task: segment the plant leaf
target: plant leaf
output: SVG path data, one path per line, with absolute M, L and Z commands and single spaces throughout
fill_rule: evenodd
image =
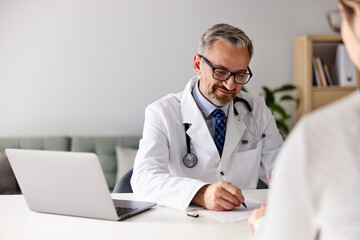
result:
M 288 101 L 289 100 L 294 101 L 294 97 L 290 95 L 284 95 L 279 99 L 282 101 Z
M 291 118 L 291 115 L 285 115 L 287 116 L 282 116 L 281 120 L 284 121 L 285 121 Z
M 260 96 L 263 96 L 266 104 L 271 111 L 275 118 L 276 123 L 281 135 L 284 139 L 290 131 L 286 121 L 291 118 L 291 115 L 287 113 L 285 109 L 281 105 L 282 101 L 292 101 L 296 104 L 296 108 L 300 107 L 299 106 L 300 100 L 294 97 L 289 93 L 285 93 L 287 91 L 292 91 L 296 89 L 296 86 L 292 84 L 285 84 L 273 90 L 265 86 L 262 86 L 263 91 L 260 94 Z M 284 94 L 280 94 L 280 97 L 275 94 L 279 92 L 283 92 Z M 242 90 L 247 91 L 243 86 Z
M 297 88 L 293 85 L 291 84 L 287 84 L 285 85 L 284 85 L 279 88 L 273 90 L 274 93 L 277 92 L 290 91 L 295 89 Z
M 271 103 L 267 106 L 272 110 L 273 114 L 274 112 L 278 112 L 282 117 L 282 118 L 286 118 L 288 116 L 284 108 L 278 104 L 274 103 Z
M 289 128 L 286 123 L 285 123 L 282 121 L 276 120 L 276 122 L 278 129 L 287 135 L 289 132 Z
M 275 99 L 274 98 L 273 92 L 268 88 L 265 86 L 261 87 L 263 88 L 265 95 L 265 101 L 268 106 L 269 106 L 268 104 L 274 103 Z

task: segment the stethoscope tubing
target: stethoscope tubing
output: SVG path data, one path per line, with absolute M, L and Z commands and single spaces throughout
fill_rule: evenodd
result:
M 260 137 L 259 134 L 259 130 L 258 125 L 256 119 L 255 122 L 255 132 L 256 130 L 255 134 L 249 129 L 239 116 L 237 116 L 237 117 L 240 122 L 245 128 L 245 129 L 249 131 L 249 132 L 252 136 L 254 139 L 251 141 L 249 142 L 255 142 L 257 139 L 258 141 L 262 139 L 261 135 Z M 252 112 L 250 112 L 251 115 L 253 119 L 255 119 Z
M 245 129 L 249 131 L 253 138 L 250 142 L 260 141 L 267 136 L 265 133 L 260 136 L 259 133 L 259 128 L 256 120 L 253 114 L 252 108 L 251 107 L 248 101 L 242 98 L 238 97 L 236 97 L 233 101 L 233 106 L 234 112 L 236 116 L 241 123 L 245 128 Z M 249 129 L 239 116 L 239 114 L 236 108 L 235 107 L 235 103 L 237 102 L 241 102 L 244 104 L 248 111 L 251 115 L 255 123 L 255 134 Z M 189 128 L 189 123 L 185 123 L 184 125 L 185 129 L 186 141 L 187 152 L 184 156 L 183 158 L 183 162 L 186 167 L 190 168 L 194 167 L 197 163 L 197 158 L 195 154 L 191 153 L 190 144 L 190 138 L 188 134 L 187 135 L 187 131 Z M 250 141 L 246 140 L 241 141 L 244 144 L 246 144 Z

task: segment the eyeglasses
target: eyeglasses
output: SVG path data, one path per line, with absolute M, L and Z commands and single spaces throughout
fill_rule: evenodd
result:
M 335 32 L 340 32 L 341 22 L 341 14 L 339 10 L 337 9 L 335 10 L 331 10 L 327 12 L 327 18 L 330 28 Z
M 204 60 L 209 66 L 213 71 L 213 78 L 216 80 L 221 81 L 225 81 L 229 79 L 233 74 L 235 83 L 243 85 L 249 82 L 250 79 L 253 75 L 249 67 L 247 67 L 247 72 L 243 72 L 233 73 L 225 69 L 221 68 L 215 68 L 204 56 L 200 55 L 199 54 L 200 57 L 204 59 Z
M 331 29 L 336 32 L 340 32 L 342 19 L 340 10 L 338 9 L 334 10 L 331 10 L 327 12 L 327 19 Z M 344 11 L 348 14 L 353 14 L 354 12 L 353 8 L 360 3 L 357 2 L 359 1 L 349 0 L 340 0 L 339 2 L 342 6 Z

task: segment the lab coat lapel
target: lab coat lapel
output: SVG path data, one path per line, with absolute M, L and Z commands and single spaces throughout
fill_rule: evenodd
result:
M 216 146 L 211 135 L 201 112 L 196 103 L 191 93 L 193 86 L 198 83 L 198 78 L 193 78 L 187 85 L 184 91 L 181 101 L 181 109 L 182 123 L 189 123 L 191 124 L 187 132 L 190 138 L 194 143 L 194 145 L 201 149 L 199 152 L 206 153 L 209 157 L 209 158 L 214 160 L 219 163 L 220 157 L 217 150 Z
M 245 128 L 238 119 L 233 110 L 233 102 L 231 102 L 228 113 L 226 129 L 226 134 L 224 148 L 221 159 L 221 161 L 225 161 L 229 160 L 230 157 L 235 149 L 238 145 L 243 134 L 245 130 Z M 242 118 L 247 112 L 246 108 L 241 104 L 237 103 L 236 106 L 239 113 L 239 117 Z
M 202 115 L 200 114 L 198 118 L 195 119 L 195 120 L 190 127 L 188 131 L 188 133 L 191 139 L 201 150 L 201 152 L 205 152 L 210 158 L 218 163 L 219 163 L 220 159 L 220 157 L 217 149 L 213 139 L 206 124 L 205 120 L 204 120 Z

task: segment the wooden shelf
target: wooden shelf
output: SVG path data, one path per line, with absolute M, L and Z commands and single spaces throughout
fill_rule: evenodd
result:
M 299 108 L 294 110 L 294 121 L 295 123 L 305 114 L 347 95 L 360 88 L 359 73 L 357 70 L 357 82 L 356 87 L 351 87 L 331 86 L 323 87 L 313 86 L 313 75 L 312 60 L 314 56 L 320 56 L 327 65 L 332 69 L 334 68 L 336 56 L 336 49 L 338 44 L 342 43 L 341 36 L 339 35 L 303 35 L 295 38 L 293 42 L 293 65 L 294 72 L 293 78 L 294 84 L 297 88 L 296 94 L 300 101 Z
M 312 89 L 314 91 L 324 92 L 333 91 L 354 91 L 358 88 L 354 87 L 347 87 L 335 86 L 321 87 L 313 86 Z

